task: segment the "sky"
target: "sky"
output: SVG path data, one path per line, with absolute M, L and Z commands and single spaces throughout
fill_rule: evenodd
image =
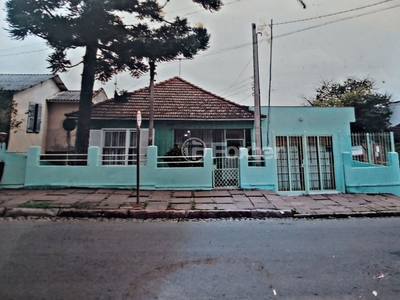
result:
M 304 97 L 312 97 L 322 81 L 343 82 L 347 77 L 370 78 L 375 80 L 377 92 L 391 94 L 393 102 L 400 99 L 400 0 L 334 0 L 302 0 L 306 5 L 305 10 L 299 0 L 223 0 L 224 5 L 220 11 L 212 13 L 203 9 L 189 0 L 170 0 L 165 8 L 165 16 L 167 20 L 178 16 L 187 18 L 192 25 L 202 24 L 211 35 L 209 49 L 198 54 L 194 59 L 162 63 L 157 66 L 156 82 L 160 82 L 177 75 L 202 88 L 229 100 L 244 105 L 253 105 L 253 74 L 252 23 L 257 25 L 261 99 L 261 105 L 267 105 L 269 98 L 272 106 L 295 106 L 304 105 Z M 51 52 L 42 39 L 35 37 L 29 37 L 22 41 L 17 41 L 10 38 L 6 30 L 7 26 L 5 19 L 4 0 L 1 0 L 0 17 L 3 23 L 0 33 L 0 74 L 45 74 L 50 73 L 46 59 Z M 149 73 L 137 79 L 124 72 L 106 84 L 96 82 L 95 88 L 104 88 L 109 97 L 113 97 L 114 89 L 132 91 L 149 85 Z M 60 75 L 69 90 L 80 90 L 82 64 Z M 69 51 L 69 56 L 73 62 L 79 62 L 84 54 L 83 48 Z M 272 31 L 271 97 L 268 96 L 269 84 L 271 21 L 273 22 Z M 128 24 L 134 20 L 126 16 L 125 20 Z

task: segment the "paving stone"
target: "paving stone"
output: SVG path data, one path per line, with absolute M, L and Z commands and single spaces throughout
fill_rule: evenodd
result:
M 265 196 L 259 191 L 257 190 L 246 190 L 245 189 L 244 194 L 249 197 L 251 196 L 254 197 L 258 196 L 261 197 Z
M 82 200 L 86 197 L 81 195 L 75 194 L 71 194 L 73 195 L 68 195 L 60 197 L 57 201 L 54 202 L 54 204 L 72 204 Z
M 232 195 L 233 200 L 236 201 L 248 201 L 248 197 L 244 195 Z
M 212 196 L 215 197 L 229 197 L 232 195 L 226 190 L 213 190 L 215 191 L 210 191 L 212 192 Z
M 243 201 L 239 201 L 241 202 L 236 202 L 236 206 L 241 210 L 242 209 L 254 209 L 254 208 L 253 204 L 249 201 L 245 202 Z
M 195 198 L 204 197 L 212 197 L 212 192 L 210 191 L 194 191 L 194 196 Z
M 35 196 L 31 197 L 31 200 L 34 201 L 45 201 L 50 202 L 57 201 L 63 196 L 57 195 L 44 195 L 40 196 Z
M 150 197 L 151 193 L 152 195 L 151 191 L 147 190 L 139 190 L 139 196 L 142 197 Z M 136 190 L 135 190 L 131 193 L 131 197 L 136 197 Z
M 319 195 L 310 195 L 310 199 L 311 198 L 315 200 L 327 200 L 328 198 L 327 196 L 318 194 Z
M 171 204 L 170 209 L 175 210 L 190 210 L 192 208 L 192 204 L 191 204 L 185 203 L 187 204 Z
M 212 210 L 216 209 L 217 205 L 215 204 L 196 204 L 195 209 L 198 210 Z
M 325 206 L 327 205 L 334 206 L 339 204 L 331 200 L 317 200 L 318 203 Z
M 149 197 L 154 198 L 160 198 L 160 197 L 162 198 L 169 197 L 167 198 L 171 197 L 171 191 L 152 191 L 152 192 L 149 196 Z
M 76 189 L 74 193 L 75 194 L 93 194 L 95 191 L 96 190 L 88 189 Z
M 249 200 L 253 203 L 263 203 L 270 202 L 264 197 L 256 197 L 252 196 L 254 197 L 248 197 Z
M 109 195 L 103 194 L 91 194 L 89 195 L 83 199 L 83 201 L 88 202 L 100 202 L 104 200 Z
M 0 207 L 0 217 L 2 217 L 5 211 L 5 208 L 4 207 Z
M 265 196 L 276 196 L 278 195 L 275 191 L 271 190 L 260 190 L 261 193 Z
M 220 210 L 224 210 L 231 211 L 231 210 L 233 211 L 238 209 L 236 205 L 234 204 L 218 204 L 217 207 Z
M 171 198 L 169 201 L 169 203 L 174 204 L 189 204 L 193 202 L 194 200 L 191 198 Z
M 25 203 L 30 201 L 31 197 L 24 195 L 25 196 L 21 196 L 8 201 L 5 201 L 2 205 L 2 206 L 9 207 L 17 207 Z
M 334 211 L 335 212 L 350 212 L 352 211 L 348 208 L 341 206 L 326 206 L 326 208 Z
M 258 209 L 276 209 L 276 207 L 270 203 L 268 202 L 263 202 L 265 203 L 260 202 L 256 202 L 254 203 L 253 203 L 255 208 Z
M 113 194 L 118 195 L 129 195 L 133 194 L 133 190 L 115 190 Z
M 229 190 L 229 193 L 232 195 L 243 195 L 244 193 L 244 191 L 242 190 Z
M 192 192 L 190 191 L 176 191 L 173 193 L 173 197 L 178 198 L 191 198 L 192 196 Z
M 166 202 L 148 202 L 147 206 L 146 207 L 146 211 L 162 210 L 166 210 L 168 205 L 168 203 Z
M 214 203 L 213 198 L 209 197 L 207 198 L 195 198 L 193 199 L 196 204 L 209 204 Z
M 216 197 L 212 199 L 214 200 L 214 202 L 218 204 L 233 204 L 234 202 L 232 197 Z
M 268 195 L 264 195 L 266 199 L 270 200 L 271 201 L 283 201 L 283 198 L 281 196 L 277 195 L 272 195 L 266 194 Z

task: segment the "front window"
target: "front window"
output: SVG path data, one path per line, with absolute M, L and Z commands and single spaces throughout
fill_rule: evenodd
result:
M 137 143 L 136 138 L 136 131 L 132 130 L 106 130 L 103 134 L 103 160 L 102 158 L 103 165 L 131 165 L 136 164 Z

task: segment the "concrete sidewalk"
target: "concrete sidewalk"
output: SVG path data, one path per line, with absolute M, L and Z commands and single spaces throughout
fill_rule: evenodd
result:
M 6 189 L 0 190 L 0 217 L 26 217 L 30 216 L 43 217 L 97 217 L 146 219 L 151 218 L 244 218 L 291 217 L 302 218 L 306 217 L 321 218 L 365 217 L 400 216 L 400 197 L 389 194 L 374 195 L 364 194 L 326 194 L 294 196 L 286 196 L 278 195 L 274 191 L 256 190 L 243 190 L 235 189 L 204 191 L 140 191 L 140 203 L 136 204 L 136 191 L 132 190 L 110 189 L 91 189 L 74 188 L 70 189 L 48 189 L 44 190 L 32 189 Z

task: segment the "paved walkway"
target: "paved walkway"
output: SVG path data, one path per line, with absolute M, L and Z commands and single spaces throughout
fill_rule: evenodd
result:
M 0 190 L 0 216 L 5 217 L 31 216 L 58 217 L 103 217 L 138 218 L 142 219 L 151 218 L 201 218 L 246 217 L 258 218 L 273 217 L 353 217 L 376 216 L 400 216 L 400 197 L 389 194 L 376 195 L 362 194 L 331 194 L 300 196 L 285 196 L 279 195 L 272 191 L 258 190 L 223 190 L 201 191 L 140 191 L 140 203 L 136 204 L 136 191 L 132 190 L 106 189 L 48 189 L 44 190 L 26 189 L 8 189 Z

